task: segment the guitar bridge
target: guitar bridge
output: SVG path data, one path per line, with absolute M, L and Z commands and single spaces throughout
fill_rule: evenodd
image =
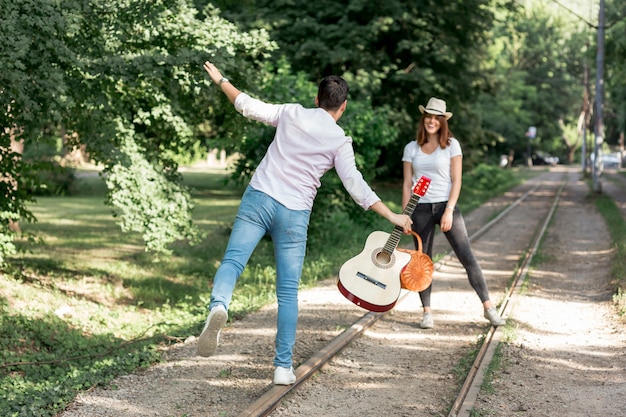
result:
M 367 275 L 360 272 L 356 272 L 357 277 L 361 278 L 368 282 L 377 286 L 383 289 L 386 289 L 387 285 Z

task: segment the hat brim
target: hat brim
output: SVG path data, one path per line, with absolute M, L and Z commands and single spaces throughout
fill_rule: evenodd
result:
M 418 107 L 421 113 L 423 114 L 425 113 L 433 115 L 445 116 L 446 120 L 450 119 L 452 117 L 453 113 L 449 112 L 441 113 L 443 112 L 431 111 L 427 111 L 423 105 L 418 105 Z

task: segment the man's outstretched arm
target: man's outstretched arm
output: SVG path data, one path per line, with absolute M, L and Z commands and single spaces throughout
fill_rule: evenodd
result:
M 230 102 L 234 104 L 236 97 L 241 93 L 229 80 L 224 77 L 214 64 L 208 61 L 204 62 L 204 68 L 207 72 L 211 78 L 214 83 L 221 87 L 222 91 L 226 95 Z

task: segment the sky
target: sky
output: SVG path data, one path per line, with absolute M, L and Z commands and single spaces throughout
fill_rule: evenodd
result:
M 521 4 L 527 6 L 540 5 L 542 4 L 551 9 L 556 13 L 565 17 L 594 25 L 597 25 L 600 0 L 516 0 Z

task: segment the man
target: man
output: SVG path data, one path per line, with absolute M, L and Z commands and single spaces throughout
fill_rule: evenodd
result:
M 198 342 L 197 351 L 200 356 L 210 356 L 216 351 L 220 332 L 227 321 L 227 312 L 236 282 L 246 265 L 253 251 L 264 235 L 269 234 L 273 240 L 276 263 L 276 293 L 278 304 L 274 382 L 277 385 L 291 385 L 296 379 L 292 362 L 298 316 L 298 288 L 305 255 L 308 225 L 312 206 L 324 173 L 334 167 L 344 186 L 356 203 L 365 209 L 371 209 L 408 233 L 412 222 L 408 215 L 393 213 L 372 190 L 356 167 L 351 140 L 337 123 L 347 106 L 348 84 L 339 76 L 328 76 L 320 83 L 315 103 L 318 108 L 305 108 L 298 104 L 269 104 L 253 98 L 237 89 L 212 63 L 207 61 L 203 66 L 213 82 L 219 86 L 238 112 L 246 117 L 276 127 L 275 136 L 243 195 L 224 256 L 214 278 L 207 320 Z

